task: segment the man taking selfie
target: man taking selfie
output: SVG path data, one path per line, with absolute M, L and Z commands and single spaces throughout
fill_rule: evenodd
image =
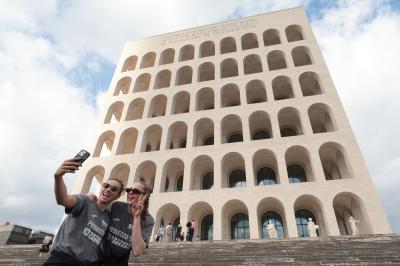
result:
M 60 227 L 53 244 L 53 250 L 44 265 L 48 266 L 53 265 L 101 265 L 102 255 L 102 246 L 104 243 L 104 237 L 110 221 L 109 216 L 106 211 L 106 207 L 119 197 L 123 189 L 123 185 L 120 180 L 111 178 L 107 180 L 103 183 L 96 201 L 91 201 L 87 195 L 69 195 L 63 179 L 64 174 L 69 173 L 74 173 L 78 170 L 82 163 L 82 158 L 76 157 L 71 159 L 64 161 L 54 174 L 54 190 L 57 203 L 65 207 L 65 213 L 68 215 Z

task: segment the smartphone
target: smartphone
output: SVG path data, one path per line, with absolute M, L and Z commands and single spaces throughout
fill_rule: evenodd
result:
M 80 156 L 81 160 L 79 162 L 81 165 L 90 155 L 91 154 L 87 151 L 83 149 L 75 156 L 75 158 L 79 158 Z

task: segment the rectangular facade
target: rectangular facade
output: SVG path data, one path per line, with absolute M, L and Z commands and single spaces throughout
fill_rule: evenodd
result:
M 127 43 L 124 48 L 111 83 L 107 100 L 98 122 L 99 126 L 93 144 L 92 155 L 83 166 L 74 188 L 74 193 L 87 193 L 92 184 L 113 177 L 121 178 L 126 186 L 142 178 L 154 189 L 150 202 L 150 212 L 156 221 L 155 230 L 162 224 L 183 224 L 193 218 L 198 224 L 196 232 L 200 239 L 253 239 L 268 238 L 267 227 L 268 221 L 274 223 L 280 238 L 308 236 L 307 221 L 310 217 L 319 227 L 318 235 L 325 236 L 356 234 L 349 221 L 350 216 L 356 218 L 359 234 L 372 234 L 389 233 L 390 229 L 381 204 L 370 178 L 353 133 L 303 8 L 294 8 L 161 35 Z

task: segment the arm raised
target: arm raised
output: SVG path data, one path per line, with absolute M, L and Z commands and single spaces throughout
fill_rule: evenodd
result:
M 79 166 L 81 166 L 80 162 L 81 158 L 73 158 L 64 161 L 54 174 L 54 179 L 55 181 L 54 186 L 54 190 L 57 204 L 63 206 L 67 208 L 71 208 L 75 205 L 76 201 L 76 197 L 73 196 L 68 194 L 66 186 L 63 179 L 64 174 L 69 173 L 75 173 L 75 171 L 79 170 Z
M 132 244 L 131 244 L 133 256 L 137 257 L 141 255 L 145 248 L 146 244 L 142 237 L 141 217 L 140 216 L 143 210 L 145 200 L 150 196 L 147 194 L 145 195 L 140 195 L 140 197 L 138 201 L 135 205 L 132 206 L 133 224 L 132 233 Z

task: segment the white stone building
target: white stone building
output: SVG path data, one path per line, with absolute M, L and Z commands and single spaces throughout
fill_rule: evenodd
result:
M 275 223 L 279 237 L 307 236 L 307 218 L 311 217 L 320 228 L 319 236 L 351 234 L 348 218 L 353 215 L 359 222 L 360 234 L 378 234 L 391 232 L 382 206 L 372 183 L 355 138 L 303 8 L 294 8 L 161 35 L 127 43 L 124 48 L 111 83 L 106 104 L 99 120 L 98 132 L 94 139 L 92 155 L 83 166 L 74 188 L 74 193 L 87 193 L 92 184 L 111 177 L 118 177 L 128 185 L 142 177 L 154 188 L 150 203 L 150 211 L 156 221 L 155 230 L 162 224 L 182 222 L 183 227 L 192 217 L 198 223 L 196 234 L 201 239 L 255 239 L 268 238 L 266 227 L 269 220 Z

